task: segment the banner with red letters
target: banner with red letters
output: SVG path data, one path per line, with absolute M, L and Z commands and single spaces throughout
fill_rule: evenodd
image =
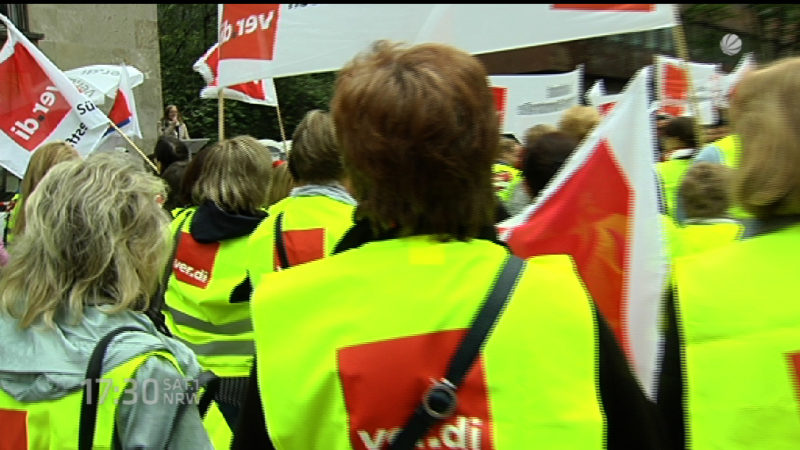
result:
M 74 146 L 82 156 L 93 150 L 106 129 L 109 120 L 92 101 L 78 91 L 72 82 L 4 16 L 0 15 L 0 19 L 8 30 L 8 38 L 0 53 L 0 135 L 0 165 L 18 177 L 23 178 L 31 155 L 40 145 L 55 140 L 65 140 Z
M 366 6 L 358 4 L 223 4 L 219 9 L 220 86 L 228 86 L 250 81 L 309 73 L 337 70 L 358 53 L 367 49 L 376 40 L 385 39 L 413 44 L 425 42 L 439 42 L 452 45 L 472 54 L 479 54 L 613 34 L 642 31 L 675 26 L 674 6 L 670 4 L 424 4 L 377 4 Z

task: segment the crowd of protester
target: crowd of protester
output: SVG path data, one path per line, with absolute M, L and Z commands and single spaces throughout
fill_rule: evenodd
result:
M 191 158 L 181 139 L 189 135 L 175 105 L 166 107 L 153 157 L 160 178 L 131 153 L 96 153 L 83 158 L 66 142 L 48 142 L 33 152 L 0 249 L 0 438 L 15 448 L 57 448 L 60 443 L 81 441 L 81 448 L 276 448 L 280 449 L 399 448 L 612 448 L 617 449 L 794 448 L 800 446 L 800 311 L 795 259 L 800 243 L 800 58 L 786 58 L 744 76 L 731 99 L 730 126 L 701 143 L 691 117 L 659 117 L 657 174 L 664 239 L 669 256 L 669 287 L 664 289 L 657 395 L 648 399 L 622 347 L 584 285 L 569 255 L 514 256 L 497 236 L 497 225 L 540 201 L 541 193 L 602 117 L 593 106 L 570 107 L 558 123 L 533 125 L 522 139 L 501 134 L 486 71 L 476 57 L 444 44 L 403 45 L 382 41 L 352 59 L 338 74 L 329 111 L 309 110 L 294 131 L 287 161 L 274 161 L 268 149 L 251 136 L 239 136 L 208 145 Z

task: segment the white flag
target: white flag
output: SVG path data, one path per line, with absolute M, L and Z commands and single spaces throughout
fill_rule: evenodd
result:
M 126 136 L 142 138 L 141 130 L 139 124 L 134 94 L 128 76 L 127 66 L 123 64 L 121 68 L 118 87 L 111 110 L 109 112 L 109 118 Z M 97 146 L 96 151 L 107 151 L 126 147 L 126 143 L 124 139 L 117 130 L 109 126 L 105 134 Z
M 236 100 L 252 104 L 257 104 L 269 106 L 277 106 L 277 93 L 272 79 L 262 79 L 222 88 L 223 98 Z M 218 43 L 209 48 L 193 65 L 193 69 L 201 74 L 207 85 L 200 91 L 200 98 L 215 99 L 219 97 L 218 74 L 218 64 L 219 60 Z
M 82 156 L 93 150 L 106 128 L 109 120 L 85 95 L 81 94 L 63 72 L 59 69 L 4 16 L 0 14 L 0 19 L 7 28 L 8 38 L 0 53 L 0 150 L 0 164 L 16 176 L 23 178 L 31 155 L 41 144 L 56 140 L 64 140 L 72 144 Z

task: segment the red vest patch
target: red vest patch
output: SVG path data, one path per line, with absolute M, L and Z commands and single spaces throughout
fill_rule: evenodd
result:
M 0 77 L 3 81 L 0 85 L 0 126 L 4 133 L 25 149 L 32 152 L 50 135 L 70 112 L 70 106 L 61 93 L 25 47 L 21 44 L 17 43 L 11 56 L 0 65 Z
M 28 450 L 27 411 L 0 409 L 0 450 Z
M 179 244 L 173 264 L 173 273 L 178 280 L 197 287 L 206 288 L 212 275 L 216 257 L 219 251 L 220 246 L 220 242 L 208 243 L 200 243 L 195 240 L 190 233 L 182 232 Z
M 338 367 L 348 413 L 349 434 L 352 447 L 359 450 L 385 449 L 399 432 L 430 386 L 445 375 L 449 361 L 467 330 L 451 330 L 370 343 L 338 349 Z M 492 426 L 483 360 L 480 356 L 475 362 L 458 391 L 458 403 L 454 414 L 433 427 L 425 438 L 417 442 L 416 449 L 476 449 L 493 450 Z
M 790 375 L 792 376 L 793 386 L 794 387 L 798 402 L 800 402 L 800 352 L 786 354 L 789 359 L 790 367 Z
M 303 230 L 293 230 L 283 231 L 283 241 L 286 251 L 289 264 L 292 267 L 309 262 L 321 259 L 325 256 L 324 249 L 324 228 L 315 228 Z M 274 250 L 274 268 L 281 267 L 278 257 L 277 246 Z

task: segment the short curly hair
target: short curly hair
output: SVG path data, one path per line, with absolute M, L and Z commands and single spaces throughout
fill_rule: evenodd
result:
M 730 194 L 732 174 L 732 170 L 726 166 L 705 162 L 697 162 L 688 169 L 679 189 L 679 195 L 682 199 L 685 210 L 688 218 L 717 218 L 724 217 L 730 205 Z

